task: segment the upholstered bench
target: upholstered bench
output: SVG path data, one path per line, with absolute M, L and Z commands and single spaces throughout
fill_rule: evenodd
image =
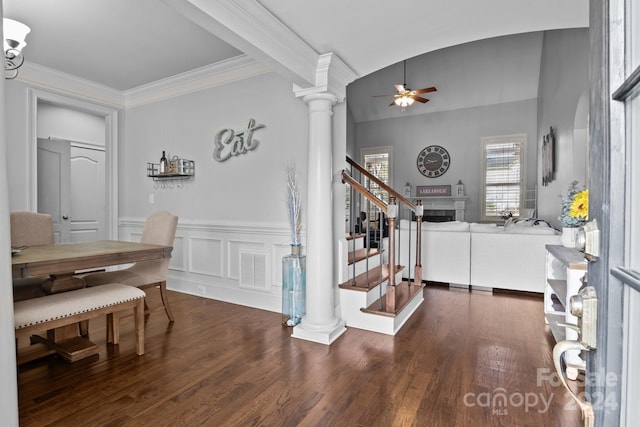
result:
M 119 312 L 129 309 L 133 309 L 135 316 L 136 344 L 136 353 L 140 355 L 144 354 L 144 302 L 145 292 L 135 287 L 121 284 L 108 284 L 100 286 L 80 289 L 14 302 L 14 319 L 16 339 L 30 336 L 35 333 L 71 325 L 104 315 L 107 315 L 107 342 L 119 344 Z M 60 343 L 35 336 L 40 342 L 44 342 L 57 349 Z M 74 362 L 73 356 L 62 356 L 69 360 Z

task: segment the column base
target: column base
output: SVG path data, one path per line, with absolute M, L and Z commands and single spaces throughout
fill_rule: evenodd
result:
M 325 325 L 309 325 L 303 317 L 302 322 L 294 327 L 293 330 L 292 337 L 322 344 L 329 345 L 342 335 L 346 330 L 344 321 L 335 319 L 335 322 Z

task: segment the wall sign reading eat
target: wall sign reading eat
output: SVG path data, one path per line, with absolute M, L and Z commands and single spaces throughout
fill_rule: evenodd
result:
M 228 128 L 221 129 L 216 133 L 214 141 L 215 145 L 213 153 L 213 158 L 217 161 L 221 162 L 226 160 L 233 156 L 243 154 L 250 150 L 254 150 L 257 146 L 259 142 L 257 139 L 253 139 L 253 134 L 255 130 L 266 127 L 262 124 L 255 125 L 255 119 L 249 119 L 247 126 L 243 129 L 238 131 Z

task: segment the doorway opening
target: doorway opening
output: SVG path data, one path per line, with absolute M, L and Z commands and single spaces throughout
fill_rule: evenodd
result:
M 29 182 L 27 186 L 29 210 L 38 212 L 38 132 L 39 121 L 38 114 L 39 106 L 46 104 L 81 112 L 104 119 L 104 205 L 102 209 L 104 213 L 104 222 L 105 232 L 99 237 L 110 239 L 118 239 L 118 203 L 117 158 L 118 147 L 117 110 L 112 107 L 103 106 L 36 89 L 29 89 L 29 112 L 28 117 L 29 123 L 28 134 Z

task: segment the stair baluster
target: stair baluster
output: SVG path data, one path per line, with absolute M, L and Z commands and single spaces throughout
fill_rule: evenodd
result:
M 421 247 L 422 229 L 421 225 L 423 216 L 424 209 L 421 200 L 418 200 L 416 207 L 416 226 L 417 230 L 416 235 L 416 261 L 414 273 L 414 285 L 422 286 L 422 276 L 421 253 Z

